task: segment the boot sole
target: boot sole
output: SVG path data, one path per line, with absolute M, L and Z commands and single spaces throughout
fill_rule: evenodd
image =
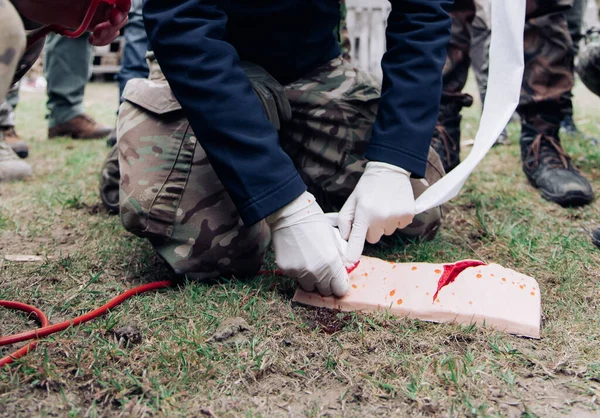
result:
M 541 189 L 541 194 L 543 198 L 564 207 L 572 207 L 583 206 L 588 204 L 592 202 L 593 197 L 581 192 L 574 192 L 563 195 L 556 196 Z
M 82 136 L 74 135 L 70 133 L 60 133 L 56 134 L 48 135 L 49 140 L 53 139 L 62 138 L 69 138 L 75 140 L 100 140 L 104 139 L 110 135 L 110 132 L 106 134 L 101 136 Z

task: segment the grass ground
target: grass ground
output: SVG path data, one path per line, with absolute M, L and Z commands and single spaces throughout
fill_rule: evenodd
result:
M 389 317 L 384 314 L 331 314 L 290 305 L 295 283 L 266 275 L 247 281 L 223 280 L 213 284 L 189 283 L 184 287 L 138 296 L 98 320 L 44 339 L 36 351 L 0 372 L 0 416 L 305 416 L 437 415 L 446 416 L 598 416 L 600 408 L 600 252 L 591 245 L 588 232 L 600 222 L 600 203 L 577 209 L 564 209 L 543 200 L 526 181 L 519 164 L 518 126 L 510 125 L 511 145 L 494 148 L 459 196 L 449 204 L 443 229 L 433 242 L 375 249 L 375 255 L 394 261 L 446 262 L 472 257 L 514 268 L 538 279 L 542 291 L 543 327 L 541 340 L 522 339 L 482 328 L 431 324 Z M 17 129 L 30 143 L 34 177 L 26 182 L 0 185 L 0 255 L 35 254 L 49 256 L 43 263 L 1 263 L 0 268 L 0 299 L 19 300 L 39 306 L 55 323 L 83 313 L 136 284 L 168 278 L 168 273 L 147 243 L 123 231 L 118 219 L 101 210 L 97 189 L 99 168 L 107 151 L 104 142 L 47 141 L 43 93 L 24 93 L 17 114 Z M 113 123 L 117 90 L 112 84 L 90 84 L 86 94 L 87 111 L 105 123 Z M 564 138 L 566 148 L 600 191 L 600 149 L 580 140 Z M 600 101 L 579 85 L 576 90 L 576 119 L 582 130 L 600 137 Z M 209 340 L 227 318 L 243 318 L 250 326 L 233 345 Z M 35 327 L 34 322 L 17 313 L 1 310 L 0 336 Z M 464 113 L 464 139 L 473 138 L 480 109 L 476 105 Z M 134 336 L 119 338 L 122 326 L 133 327 Z

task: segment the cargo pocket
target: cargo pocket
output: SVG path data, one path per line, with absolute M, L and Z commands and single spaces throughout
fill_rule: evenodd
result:
M 167 82 L 156 82 L 144 79 L 134 79 L 127 84 L 123 96 L 125 100 L 119 112 L 118 123 L 118 143 L 121 178 L 120 189 L 120 210 L 122 223 L 127 230 L 141 237 L 167 239 L 171 237 L 177 213 L 190 173 L 197 142 L 191 128 Z

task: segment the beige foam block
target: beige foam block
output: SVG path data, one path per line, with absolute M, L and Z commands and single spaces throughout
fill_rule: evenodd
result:
M 366 311 L 389 310 L 394 315 L 441 323 L 452 323 L 468 325 L 474 323 L 509 333 L 534 338 L 540 338 L 541 302 L 539 286 L 535 279 L 496 264 L 492 264 L 467 268 L 458 275 L 454 281 L 441 289 L 435 300 L 433 298 L 438 288 L 438 283 L 444 270 L 444 264 L 414 263 L 393 263 L 370 257 L 362 257 L 360 264 L 350 275 L 351 288 L 348 294 L 342 298 L 323 297 L 316 293 L 308 293 L 299 288 L 296 293 L 293 300 L 302 304 L 348 311 Z

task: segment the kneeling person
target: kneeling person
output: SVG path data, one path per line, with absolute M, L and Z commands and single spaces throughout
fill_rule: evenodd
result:
M 145 24 L 157 61 L 152 58 L 150 80 L 133 80 L 127 85 L 118 123 L 118 157 L 120 165 L 120 211 L 123 224 L 129 231 L 146 238 L 177 273 L 198 277 L 253 274 L 259 268 L 272 235 L 277 265 L 307 290 L 342 296 L 350 286 L 345 267 L 359 260 L 365 241 L 373 243 L 410 225 L 406 235 L 434 235 L 441 218 L 439 207 L 415 219 L 415 197 L 444 174 L 439 159 L 429 146 L 437 116 L 441 91 L 441 76 L 450 24 L 447 10 L 451 1 L 429 0 L 394 1 L 388 24 L 388 51 L 382 61 L 384 79 L 382 90 L 372 78 L 343 61 L 334 31 L 339 22 L 339 1 L 330 0 L 298 6 L 294 1 L 262 2 L 246 7 L 240 1 L 207 3 L 189 0 L 176 7 L 154 0 L 148 0 L 144 7 Z M 336 221 L 339 232 L 332 226 L 323 211 L 339 211 Z M 312 21 L 310 33 L 305 30 L 305 21 Z

